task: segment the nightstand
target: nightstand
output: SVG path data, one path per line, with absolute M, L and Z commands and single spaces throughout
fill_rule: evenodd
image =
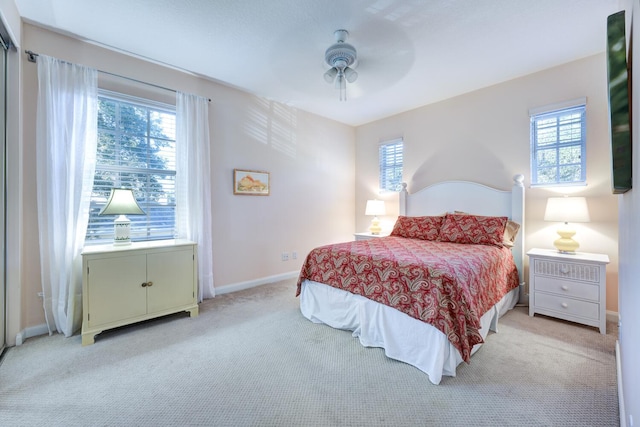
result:
M 383 232 L 379 234 L 375 234 L 375 235 L 369 232 L 364 232 L 362 233 L 355 233 L 354 236 L 356 241 L 361 240 L 366 240 L 374 238 L 385 237 L 389 236 L 391 234 L 387 232 Z
M 531 317 L 537 313 L 583 324 L 598 327 L 601 334 L 606 334 L 606 264 L 610 263 L 608 255 L 578 252 L 574 254 L 563 254 L 551 249 L 532 249 L 527 254 L 530 260 L 529 265 L 529 313 Z

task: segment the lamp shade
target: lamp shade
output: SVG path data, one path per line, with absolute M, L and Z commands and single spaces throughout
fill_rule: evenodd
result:
M 558 222 L 573 222 L 589 222 L 590 220 L 586 199 L 585 197 L 568 197 L 552 197 L 547 200 L 547 203 L 544 218 L 545 221 Z
M 366 205 L 365 214 L 370 216 L 385 215 L 386 211 L 384 201 L 380 200 L 368 200 Z
M 131 189 L 119 188 L 112 188 L 109 198 L 106 204 L 100 212 L 99 215 L 143 215 L 145 214 L 139 206 L 135 198 Z

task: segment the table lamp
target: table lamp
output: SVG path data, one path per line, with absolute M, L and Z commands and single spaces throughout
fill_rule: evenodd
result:
M 565 223 L 556 231 L 561 237 L 554 241 L 554 245 L 560 253 L 570 254 L 574 254 L 579 245 L 572 237 L 575 235 L 575 230 L 570 227 L 568 223 L 581 222 L 589 222 L 590 220 L 586 199 L 583 197 L 554 197 L 548 198 L 544 217 L 544 221 L 561 222 Z
M 380 234 L 381 231 L 380 222 L 377 216 L 380 215 L 385 215 L 386 211 L 384 201 L 380 200 L 368 200 L 366 206 L 365 215 L 370 216 L 374 216 L 369 229 L 370 233 L 375 235 Z
M 131 189 L 121 188 L 112 188 L 109 198 L 104 208 L 100 211 L 99 215 L 119 215 L 114 221 L 114 245 L 126 245 L 131 244 L 130 235 L 130 221 L 125 215 L 144 215 L 145 213 L 138 205 Z

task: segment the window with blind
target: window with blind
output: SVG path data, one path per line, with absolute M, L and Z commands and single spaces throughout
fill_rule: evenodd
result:
M 100 91 L 98 102 L 98 137 L 96 169 L 90 206 L 90 217 L 85 241 L 87 244 L 112 242 L 114 235 L 113 216 L 98 216 L 108 199 L 112 187 L 131 188 L 145 215 L 130 216 L 131 224 L 131 240 L 139 240 L 171 239 L 175 237 L 175 113 L 175 107 L 105 91 Z
M 380 192 L 388 191 L 393 192 L 397 192 L 401 190 L 402 177 L 403 171 L 403 139 L 398 139 L 381 144 L 379 150 Z
M 586 108 L 585 104 L 562 109 L 535 114 L 531 114 L 531 142 L 532 152 L 531 156 L 532 172 L 531 184 L 540 186 L 582 184 L 586 183 L 586 126 L 585 122 Z

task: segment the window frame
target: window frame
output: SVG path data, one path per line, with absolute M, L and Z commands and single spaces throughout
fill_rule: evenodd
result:
M 586 167 L 587 163 L 586 146 L 586 134 L 587 130 L 586 123 L 586 97 L 575 100 L 530 110 L 530 155 L 531 177 L 531 187 L 586 186 Z M 556 123 L 547 128 L 555 128 L 555 143 L 541 144 L 538 137 L 538 125 L 542 120 L 557 119 Z M 563 164 L 560 155 L 561 148 L 580 147 L 580 162 Z M 538 158 L 543 150 L 555 150 L 555 165 L 543 168 L 538 168 Z M 561 181 L 561 171 L 562 167 L 578 165 L 580 169 L 580 179 L 567 181 Z M 563 142 L 560 128 L 577 124 L 580 126 L 580 139 L 573 139 Z M 540 182 L 540 169 L 555 169 L 555 179 L 551 182 Z M 573 114 L 580 114 L 579 121 L 560 122 L 561 117 L 567 117 Z
M 104 89 L 98 89 L 98 98 L 131 105 L 148 110 L 145 135 L 131 134 L 132 137 L 143 138 L 147 147 L 151 145 L 151 140 L 162 140 L 173 144 L 173 157 L 169 156 L 173 163 L 173 169 L 158 169 L 147 163 L 146 167 L 141 167 L 125 165 L 107 165 L 103 168 L 99 163 L 99 153 L 96 154 L 96 173 L 101 170 L 109 171 L 115 174 L 134 174 L 151 176 L 155 175 L 169 177 L 173 182 L 173 197 L 164 204 L 150 201 L 154 198 L 149 196 L 150 193 L 145 193 L 141 196 L 139 189 L 133 188 L 136 199 L 146 215 L 130 216 L 132 226 L 131 241 L 144 241 L 168 239 L 174 239 L 177 231 L 175 194 L 177 190 L 175 186 L 176 166 L 176 137 L 174 129 L 173 139 L 152 134 L 151 127 L 150 114 L 156 113 L 173 115 L 175 127 L 176 106 L 141 97 L 133 96 Z M 95 172 L 92 181 L 92 190 L 89 222 L 85 236 L 85 245 L 90 245 L 111 243 L 113 239 L 112 217 L 107 217 L 96 222 L 98 216 L 95 212 L 100 211 L 107 201 L 96 195 L 105 191 L 101 183 L 96 190 Z M 154 221 L 159 218 L 173 218 L 173 225 L 154 227 Z M 123 185 L 122 181 L 116 180 L 111 186 L 116 187 L 132 188 L 128 185 Z M 109 233 L 100 232 L 101 224 L 109 223 Z M 157 209 L 166 210 L 159 217 L 152 212 Z M 119 130 L 114 133 L 125 135 L 125 130 Z M 96 138 L 100 135 L 102 129 L 98 128 Z M 92 234 L 97 237 L 89 238 Z M 166 233 L 161 232 L 166 229 Z
M 399 137 L 381 142 L 378 147 L 379 181 L 379 192 L 384 193 L 397 192 L 401 191 L 404 171 L 404 141 L 403 137 Z M 394 179 L 389 178 L 389 173 L 396 175 L 399 169 L 399 176 L 397 183 L 393 183 Z M 388 149 L 394 150 L 390 153 L 383 153 Z M 394 161 L 386 162 L 391 156 Z M 395 185 L 395 189 L 389 188 Z

